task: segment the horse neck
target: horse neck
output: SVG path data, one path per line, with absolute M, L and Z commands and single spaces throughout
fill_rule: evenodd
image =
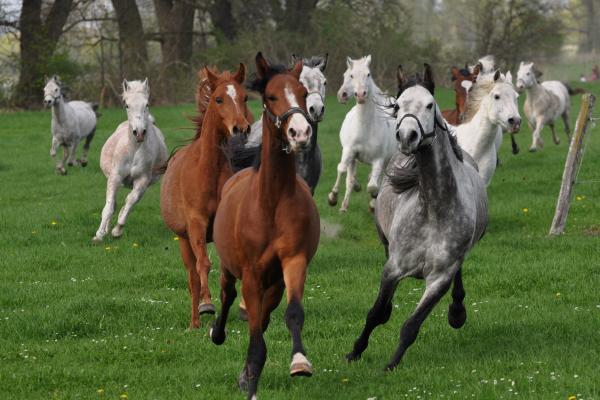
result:
M 278 134 L 276 126 L 263 115 L 263 139 L 261 153 L 261 163 L 258 171 L 259 189 L 259 198 L 262 204 L 266 205 L 265 209 L 274 210 L 272 206 L 276 204 L 280 198 L 287 194 L 291 194 L 295 191 L 296 185 L 296 173 L 295 156 L 294 152 L 288 153 L 282 149 L 282 141 L 275 136 Z
M 491 121 L 488 110 L 489 108 L 489 100 L 485 100 L 481 104 L 479 109 L 470 122 L 472 128 L 469 133 L 473 141 L 478 144 L 478 145 L 474 152 L 484 152 L 492 147 L 495 152 L 493 145 L 496 137 L 497 125 Z M 478 158 L 476 154 L 471 154 L 474 158 Z
M 380 90 L 371 78 L 368 81 L 368 96 L 364 104 L 357 104 L 357 116 L 360 124 L 372 125 L 374 119 L 376 115 L 376 106 L 379 101 L 381 97 Z
M 200 169 L 206 175 L 214 178 L 218 178 L 218 172 L 224 165 L 228 165 L 227 157 L 221 148 L 227 135 L 223 128 L 213 104 L 209 104 L 203 120 L 200 136 L 193 144 L 193 148 L 200 153 Z
M 433 142 L 430 146 L 425 146 L 414 154 L 419 168 L 419 183 L 420 199 L 426 210 L 434 215 L 444 214 L 453 210 L 448 206 L 453 199 L 456 198 L 457 190 L 457 182 L 454 171 L 456 162 L 447 133 L 436 127 L 436 136 Z
M 65 111 L 66 105 L 62 95 L 61 95 L 53 106 L 52 109 L 53 115 L 56 121 L 60 124 L 64 123 L 66 117 L 66 113 Z
M 536 78 L 533 83 L 530 87 L 526 88 L 526 90 L 528 97 L 536 98 L 546 91 L 545 90 L 543 86 L 537 82 Z

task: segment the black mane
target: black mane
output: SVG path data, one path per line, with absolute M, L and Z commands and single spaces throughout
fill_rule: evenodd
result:
M 322 64 L 325 60 L 326 59 L 322 56 L 313 56 L 309 58 L 304 58 L 302 59 L 303 63 L 303 65 L 311 68 L 315 68 Z
M 246 87 L 251 90 L 256 91 L 263 95 L 268 82 L 276 75 L 285 73 L 289 71 L 289 70 L 285 65 L 281 64 L 269 64 L 269 68 L 267 72 L 264 77 L 260 77 L 255 73 L 253 73 L 247 82 Z

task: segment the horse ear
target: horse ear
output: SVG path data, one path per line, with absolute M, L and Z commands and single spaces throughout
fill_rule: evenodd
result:
M 205 73 L 212 91 L 216 88 L 218 81 L 219 77 L 207 66 L 205 66 Z
M 290 72 L 296 79 L 299 79 L 303 68 L 302 61 L 300 60 L 301 61 L 297 61 L 294 66 Z
M 122 83 L 123 91 L 123 92 L 127 92 L 129 90 L 129 86 L 127 81 L 125 78 Z
M 149 92 L 149 87 L 148 78 L 146 77 L 143 82 L 144 87 L 144 91 L 146 92 L 147 95 Z
M 322 73 L 323 72 L 324 72 L 326 68 L 328 60 L 328 54 L 327 52 L 323 58 L 323 60 L 318 66 Z
M 398 65 L 397 70 L 397 82 L 398 88 L 402 88 L 405 84 L 406 78 L 403 69 L 402 65 Z
M 292 55 L 292 60 L 291 58 L 292 64 L 293 65 L 295 65 L 296 62 L 302 59 L 303 58 L 299 56 L 294 53 Z
M 540 78 L 543 74 L 543 72 L 539 70 L 534 66 L 532 66 L 532 68 L 536 78 Z
M 511 71 L 508 71 L 505 76 L 505 80 L 509 83 L 513 84 L 513 79 Z
M 431 67 L 428 63 L 424 63 L 424 83 L 428 85 L 428 88 L 433 96 L 435 85 L 432 68 Z
M 353 64 L 354 61 L 349 57 L 346 58 L 347 68 L 352 68 Z
M 495 83 L 496 82 L 501 78 L 501 75 L 500 70 L 496 70 L 493 77 Z
M 476 79 L 477 77 L 480 73 L 482 69 L 482 65 L 481 63 L 477 63 L 473 69 L 472 76 L 473 74 L 473 79 Z
M 270 68 L 270 67 L 267 61 L 262 54 L 262 52 L 258 52 L 255 59 L 256 66 L 257 72 L 258 75 L 261 79 L 266 77 Z
M 457 67 L 453 66 L 452 68 L 451 66 L 451 80 L 454 81 L 458 79 L 459 79 L 461 74 L 459 69 Z
M 371 60 L 371 56 L 370 54 L 366 56 L 366 65 L 369 66 L 370 66 Z
M 240 85 L 243 84 L 244 81 L 246 76 L 246 69 L 245 64 L 241 63 L 240 64 L 238 70 L 234 76 L 233 77 Z

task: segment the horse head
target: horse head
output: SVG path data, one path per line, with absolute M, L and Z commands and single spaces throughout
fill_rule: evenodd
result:
M 306 99 L 309 93 L 299 80 L 303 68 L 302 62 L 298 61 L 291 70 L 284 67 L 270 65 L 260 51 L 256 57 L 257 78 L 251 85 L 260 92 L 263 98 L 264 114 L 269 125 L 273 125 L 276 129 L 271 131 L 275 133 L 283 144 L 282 148 L 287 151 L 295 151 L 308 147 L 312 134 L 312 128 L 308 120 L 308 114 L 306 110 Z
M 358 104 L 363 104 L 366 102 L 371 90 L 373 83 L 370 71 L 371 55 L 367 55 L 367 56 L 354 60 L 347 56 L 347 71 L 349 74 L 349 82 L 348 87 L 353 95 L 354 95 Z
M 242 134 L 248 134 L 250 131 L 250 124 L 247 118 L 250 114 L 247 105 L 248 96 L 243 85 L 246 75 L 246 67 L 241 62 L 235 75 L 226 70 L 220 74 L 205 66 L 204 73 L 210 87 L 210 98 L 208 102 L 207 114 L 211 113 L 215 113 L 218 117 L 219 130 L 225 132 L 230 136 L 236 136 Z
M 52 77 L 46 80 L 46 84 L 44 88 L 44 102 L 43 102 L 46 107 L 52 107 L 61 98 L 62 94 L 62 83 L 57 75 L 53 75 Z
M 517 74 L 517 79 L 516 86 L 519 91 L 528 88 L 532 86 L 536 83 L 538 78 L 542 76 L 542 73 L 535 66 L 533 62 L 521 62 Z
M 466 105 L 468 96 L 468 91 L 477 78 L 479 71 L 476 65 L 476 67 L 472 73 L 467 67 L 460 69 L 456 67 L 451 67 L 451 79 L 454 83 L 454 88 L 456 95 L 456 109 L 459 114 L 459 118 L 462 118 L 467 109 Z
M 325 110 L 324 99 L 325 97 L 327 81 L 324 74 L 327 64 L 328 55 L 327 54 L 323 57 L 316 56 L 308 59 L 302 59 L 303 67 L 300 76 L 300 81 L 308 91 L 308 95 L 306 101 L 310 119 L 314 122 L 320 122 L 323 118 Z
M 148 78 L 143 81 L 136 80 L 132 81 L 122 80 L 123 92 L 122 96 L 126 109 L 130 131 L 133 135 L 138 143 L 143 142 L 147 132 L 148 124 L 153 122 L 150 116 L 149 107 L 149 89 Z
M 517 133 L 520 129 L 521 119 L 518 108 L 518 95 L 512 83 L 512 75 L 509 71 L 505 76 L 500 73 L 500 71 L 496 71 L 493 75 L 493 86 L 488 95 L 484 98 L 480 107 L 485 107 L 488 113 L 488 117 L 491 122 L 502 127 L 502 129 L 511 133 Z

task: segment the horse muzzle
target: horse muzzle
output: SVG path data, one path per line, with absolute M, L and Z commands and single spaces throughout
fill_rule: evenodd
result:
M 508 121 L 508 129 L 509 133 L 514 134 L 520 132 L 521 120 L 520 118 L 509 118 Z
M 146 129 L 133 129 L 132 132 L 137 142 L 140 143 L 144 142 L 147 131 Z

